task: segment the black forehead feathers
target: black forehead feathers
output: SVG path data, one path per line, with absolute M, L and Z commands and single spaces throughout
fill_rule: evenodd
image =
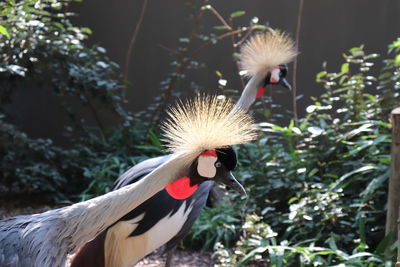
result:
M 230 171 L 234 169 L 236 167 L 237 163 L 237 159 L 236 154 L 232 148 L 232 147 L 228 146 L 230 147 L 216 149 L 217 155 L 220 162 Z
M 280 69 L 281 78 L 282 77 L 286 77 L 288 70 L 288 68 L 286 64 L 281 64 L 283 65 L 279 65 Z

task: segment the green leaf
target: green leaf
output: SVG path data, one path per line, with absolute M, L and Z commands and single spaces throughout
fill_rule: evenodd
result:
M 400 65 L 400 54 L 396 56 L 394 61 L 396 65 Z
M 375 54 L 370 54 L 366 56 L 366 59 L 373 59 L 379 57 L 379 54 L 373 53 Z
M 288 127 L 289 131 L 290 129 L 291 131 L 294 126 L 294 120 L 291 120 L 289 125 Z
M 360 242 L 359 249 L 364 250 L 367 245 L 366 242 L 365 222 L 365 217 L 361 216 L 359 219 L 359 230 Z M 355 256 L 356 255 L 352 255 L 350 258 Z
M 370 129 L 370 128 L 375 125 L 371 123 L 365 123 L 358 128 L 351 131 L 345 134 L 345 136 L 347 139 L 351 139 L 357 135 L 363 132 L 369 132 L 373 130 L 374 129 Z
M 367 166 L 363 166 L 357 169 L 347 173 L 339 178 L 331 187 L 333 189 L 330 189 L 334 191 L 338 189 L 339 189 L 340 184 L 348 178 L 355 174 L 369 172 L 369 171 L 379 169 L 375 166 L 373 165 L 365 165 Z
M 317 80 L 321 79 L 321 78 L 326 76 L 327 72 L 326 71 L 323 71 L 319 72 L 316 76 Z
M 160 140 L 155 133 L 151 130 L 149 130 L 149 136 L 151 143 L 159 149 L 162 150 L 163 148 L 163 146 Z
M 386 164 L 390 164 L 391 162 L 391 158 L 388 154 L 387 156 L 382 156 L 384 157 L 379 158 L 379 162 Z
M 388 180 L 390 172 L 390 171 L 389 167 L 388 170 L 386 172 L 379 176 L 373 179 L 368 185 L 363 192 L 360 193 L 360 196 L 363 197 L 362 201 L 365 202 L 367 201 L 369 197 L 371 197 L 375 190 L 379 188 L 384 182 Z
M 228 28 L 227 27 L 223 25 L 218 25 L 220 26 L 214 26 L 213 28 L 216 30 L 228 30 Z
M 93 34 L 92 33 L 92 30 L 91 29 L 86 27 L 82 27 L 81 30 L 83 32 L 89 35 Z
M 311 177 L 315 175 L 319 170 L 316 168 L 313 169 L 309 172 L 308 177 Z
M 341 68 L 341 72 L 344 73 L 349 73 L 349 63 L 345 63 L 343 64 L 342 64 Z
M 230 17 L 233 18 L 239 17 L 245 15 L 246 12 L 244 11 L 238 11 L 231 13 Z
M 239 263 L 238 261 L 238 266 L 240 266 L 247 263 L 247 262 L 253 258 L 258 254 L 263 253 L 268 249 L 267 245 L 266 247 L 258 247 L 249 252 Z
M 10 36 L 7 30 L 4 26 L 0 25 L 0 32 L 3 36 L 4 35 L 9 38 Z
M 390 244 L 390 240 L 391 242 L 393 232 L 391 230 L 379 243 L 374 253 L 379 255 L 383 255 L 383 254 L 386 249 Z
M 134 146 L 136 149 L 140 149 L 143 150 L 147 152 L 161 152 L 162 150 L 154 146 L 148 145 L 136 145 Z
M 372 254 L 367 252 L 360 252 L 355 254 L 354 254 L 348 257 L 350 258 L 347 259 L 351 260 L 349 259 L 354 259 L 362 257 L 368 257 L 372 256 Z
M 362 45 L 363 46 L 351 48 L 349 51 L 351 52 L 354 57 L 362 56 L 364 55 L 364 51 L 363 50 L 364 46 Z

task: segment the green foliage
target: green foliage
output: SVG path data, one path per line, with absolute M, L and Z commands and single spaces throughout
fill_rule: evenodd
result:
M 133 165 L 149 157 L 162 154 L 162 150 L 158 145 L 159 140 L 147 135 L 147 125 L 137 124 L 128 131 L 123 128 L 117 128 L 104 139 L 88 129 L 76 142 L 72 148 L 64 149 L 54 145 L 50 139 L 32 139 L 5 121 L 0 117 L 0 172 L 0 195 L 4 197 L 24 200 L 39 194 L 42 202 L 54 202 L 84 200 L 108 192 L 116 178 Z
M 239 225 L 240 219 L 234 216 L 235 212 L 233 206 L 220 205 L 213 208 L 204 208 L 201 213 L 194 226 L 191 236 L 187 240 L 187 245 L 194 247 L 198 247 L 204 250 L 212 250 L 215 243 L 221 243 L 227 246 L 231 245 L 237 237 L 238 230 L 240 229 Z
M 52 88 L 54 93 L 60 96 L 73 96 L 84 105 L 89 105 L 94 113 L 100 104 L 105 108 L 114 113 L 119 120 L 125 120 L 127 124 L 130 119 L 121 107 L 123 85 L 118 77 L 118 65 L 110 60 L 105 54 L 105 49 L 99 46 L 87 47 L 83 42 L 92 32 L 87 28 L 73 26 L 69 18 L 75 14 L 67 12 L 67 6 L 75 0 L 52 0 L 36 1 L 28 0 L 18 1 L 8 0 L 0 2 L 0 14 L 2 18 L 0 30 L 0 77 L 0 98 L 3 103 L 9 101 L 13 92 L 18 86 L 20 81 L 31 81 L 40 88 Z M 67 111 L 73 115 L 72 108 L 68 106 L 67 98 L 60 98 Z M 102 127 L 98 114 L 94 114 L 98 122 Z M 22 83 L 23 87 L 29 83 Z
M 148 133 L 148 124 L 137 123 L 129 130 L 122 128 L 117 129 L 105 140 L 97 135 L 89 132 L 80 139 L 79 144 L 86 144 L 82 147 L 76 147 L 75 149 L 87 151 L 87 157 L 82 159 L 72 159 L 75 161 L 79 160 L 88 164 L 80 167 L 85 181 L 85 189 L 81 194 L 81 199 L 85 200 L 108 192 L 116 179 L 127 170 L 134 165 L 148 158 L 158 156 L 163 154 L 164 148 L 160 145 L 160 141 L 152 132 Z
M 317 81 L 323 85 L 325 92 L 318 98 L 313 98 L 314 103 L 307 108 L 307 116 L 296 122 L 291 121 L 286 128 L 271 123 L 263 122 L 258 125 L 262 134 L 257 142 L 240 147 L 240 164 L 235 175 L 241 179 L 249 193 L 249 199 L 245 208 L 249 216 L 243 218 L 242 212 L 234 209 L 232 216 L 241 219 L 240 239 L 232 246 L 217 243 L 217 256 L 220 266 L 248 265 L 253 266 L 321 266 L 344 264 L 344 266 L 380 266 L 391 263 L 383 261 L 385 248 L 391 245 L 384 236 L 385 208 L 387 197 L 387 181 L 389 176 L 390 150 L 390 124 L 388 120 L 389 112 L 400 103 L 399 69 L 396 59 L 400 51 L 400 42 L 396 41 L 390 46 L 389 55 L 392 59 L 384 60 L 384 67 L 380 76 L 376 78 L 370 73 L 378 55 L 365 53 L 362 46 L 350 49 L 349 54 L 343 55 L 346 61 L 337 73 L 329 73 L 324 63 L 324 70 L 317 74 Z M 245 204 L 240 198 L 234 198 L 233 204 L 225 204 L 236 207 Z M 197 234 L 200 226 L 196 225 L 193 231 Z M 207 229 L 203 222 L 200 227 Z
M 63 164 L 63 158 L 64 152 L 60 149 L 53 146 L 51 140 L 40 139 L 34 140 L 30 139 L 27 135 L 19 131 L 13 126 L 5 122 L 2 115 L 0 118 L 0 155 L 1 159 L 0 166 L 1 173 L 0 174 L 0 195 L 27 194 L 38 194 L 42 193 L 47 194 L 51 193 L 54 194 L 53 198 L 60 199 L 66 199 L 64 193 L 68 192 L 67 188 L 60 190 L 63 186 L 68 184 L 68 179 L 62 174 L 67 166 Z M 54 167 L 59 165 L 60 168 Z
M 2 196 L 7 195 L 24 198 L 33 195 L 41 195 L 43 201 L 65 201 L 89 198 L 107 192 L 116 178 L 133 164 L 149 156 L 161 154 L 161 145 L 154 133 L 148 134 L 147 124 L 137 123 L 133 124 L 131 116 L 122 109 L 124 85 L 119 78 L 118 65 L 108 59 L 104 48 L 97 46 L 88 47 L 84 42 L 92 32 L 89 28 L 75 27 L 69 19 L 74 14 L 67 11 L 69 4 L 75 0 L 50 0 L 38 1 L 26 0 L 18 1 L 8 0 L 0 2 L 0 14 L 2 18 L 0 30 L 0 98 L 1 107 L 11 101 L 13 92 L 22 86 L 32 85 L 35 90 L 45 90 L 51 88 L 53 93 L 60 96 L 60 102 L 76 126 L 67 128 L 73 147 L 65 149 L 56 146 L 48 139 L 31 139 L 8 122 L 0 109 L 0 158 L 0 180 Z M 89 127 L 78 114 L 74 113 L 71 99 L 75 99 L 89 107 L 97 123 L 97 127 Z M 102 122 L 102 110 L 115 115 L 117 125 L 111 130 L 106 129 Z
M 189 79 L 191 72 L 205 69 L 206 63 L 199 60 L 201 53 L 212 51 L 213 46 L 227 39 L 232 46 L 232 50 L 237 51 L 240 44 L 253 32 L 267 30 L 266 26 L 258 23 L 257 16 L 250 20 L 247 26 L 237 25 L 236 20 L 246 14 L 245 11 L 239 10 L 231 13 L 228 18 L 224 18 L 213 6 L 210 1 L 202 0 L 204 1 L 188 0 L 185 4 L 190 8 L 188 11 L 191 24 L 191 29 L 186 36 L 179 37 L 176 49 L 168 49 L 172 58 L 170 63 L 171 71 L 160 83 L 159 89 L 161 94 L 154 98 L 153 103 L 144 111 L 134 114 L 142 120 L 150 121 L 152 126 L 160 122 L 168 105 L 178 98 L 187 96 L 193 93 L 206 90 L 210 93 L 210 89 Z M 219 91 L 223 94 L 230 93 L 235 90 L 224 90 L 227 82 L 226 80 L 222 79 L 222 73 L 216 72 L 219 79 L 218 83 Z M 208 20 L 210 16 L 214 17 L 223 25 L 217 25 L 209 29 L 204 25 L 204 20 Z M 192 90 L 183 92 L 179 88 L 183 84 Z M 237 62 L 236 51 L 233 55 L 233 60 Z
M 390 110 L 399 104 L 400 80 L 400 39 L 389 45 L 389 59 L 383 60 L 384 66 L 378 78 L 370 74 L 378 55 L 365 53 L 362 46 L 353 48 L 344 57 L 346 61 L 336 73 L 327 72 L 326 64 L 316 79 L 326 90 L 308 107 L 306 117 L 297 121 L 292 121 L 285 127 L 273 124 L 284 115 L 268 96 L 255 105 L 257 115 L 269 121 L 259 123 L 260 137 L 258 141 L 241 147 L 236 177 L 240 177 L 249 194 L 247 201 L 234 194 L 230 201 L 203 211 L 189 238 L 191 244 L 204 249 L 217 248 L 216 256 L 220 266 L 250 265 L 255 266 L 374 266 L 391 265 L 383 260 L 385 249 L 391 246 L 384 235 L 386 192 L 389 165 L 390 125 L 387 120 Z M 11 100 L 13 91 L 24 81 L 32 81 L 40 87 L 52 88 L 62 101 L 72 96 L 91 108 L 98 123 L 97 128 L 78 123 L 72 132 L 74 145 L 70 148 L 63 149 L 52 144 L 51 140 L 31 139 L 0 116 L 0 193 L 11 195 L 39 195 L 55 201 L 86 199 L 107 192 L 116 178 L 134 164 L 147 158 L 162 154 L 162 145 L 156 133 L 148 130 L 150 123 L 132 123 L 132 119 L 122 108 L 124 86 L 118 77 L 118 66 L 108 59 L 102 47 L 86 47 L 83 42 L 91 33 L 90 29 L 74 27 L 69 20 L 71 14 L 65 10 L 71 0 L 18 1 L 9 0 L 0 2 L 0 97 L 2 105 Z M 160 114 L 171 98 L 180 94 L 176 91 L 178 83 L 184 80 L 187 71 L 204 66 L 195 59 L 200 51 L 228 36 L 235 48 L 249 32 L 266 28 L 254 17 L 248 27 L 234 26 L 234 20 L 245 15 L 243 11 L 232 12 L 227 20 L 222 19 L 215 9 L 208 5 L 203 8 L 192 7 L 193 27 L 189 37 L 180 38 L 178 48 L 173 52 L 172 71 L 160 85 L 161 94 L 147 112 L 138 113 L 138 117 L 147 118 L 153 123 L 159 120 Z M 98 112 L 100 105 L 115 114 L 120 123 L 112 130 L 104 129 Z M 200 33 L 200 20 L 204 15 L 213 13 L 222 24 L 215 27 L 214 33 Z M 216 72 L 221 94 L 237 93 L 225 89 L 226 83 L 221 72 Z M 67 103 L 63 103 L 67 111 L 74 114 Z
M 254 214 L 246 216 L 246 221 L 242 228 L 246 232 L 246 236 L 242 235 L 240 239 L 237 243 L 238 248 L 233 256 L 230 253 L 223 245 L 217 243 L 217 249 L 216 256 L 220 259 L 220 263 L 216 266 L 274 266 L 278 267 L 285 266 L 330 266 L 337 263 L 344 263 L 347 265 L 336 265 L 340 266 L 390 266 L 390 262 L 386 262 L 380 257 L 373 253 L 365 251 L 365 247 L 360 246 L 349 253 L 343 250 L 338 249 L 337 243 L 335 237 L 329 237 L 325 239 L 326 247 L 317 246 L 315 239 L 311 239 L 305 240 L 295 243 L 285 240 L 278 243 L 278 233 L 274 232 L 269 225 L 262 221 L 260 217 Z M 265 258 L 261 255 L 269 255 Z

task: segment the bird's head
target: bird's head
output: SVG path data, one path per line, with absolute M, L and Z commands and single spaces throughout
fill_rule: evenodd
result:
M 259 80 L 255 86 L 256 91 L 258 89 L 256 97 L 257 98 L 261 97 L 267 85 L 279 84 L 291 90 L 291 86 L 286 79 L 288 68 L 286 64 L 292 61 L 298 53 L 295 47 L 293 40 L 285 33 L 281 33 L 270 30 L 269 31 L 257 34 L 252 37 L 241 47 L 240 56 L 240 61 L 241 69 L 246 72 L 246 76 Z
M 180 178 L 169 184 L 166 188 L 167 192 L 173 197 L 177 199 L 184 199 L 192 195 L 197 189 L 200 184 L 206 181 L 214 181 L 218 183 L 224 184 L 244 195 L 246 191 L 234 177 L 231 172 L 236 166 L 237 162 L 237 157 L 231 145 L 240 144 L 256 139 L 255 129 L 252 127 L 253 121 L 249 114 L 242 110 L 232 113 L 233 103 L 227 99 L 220 99 L 214 96 L 198 96 L 194 101 L 190 101 L 170 110 L 169 114 L 169 118 L 164 125 L 164 136 L 170 151 L 182 155 L 182 164 L 187 166 L 186 171 L 180 174 Z
M 267 72 L 267 74 L 260 87 L 258 90 L 256 97 L 257 98 L 261 97 L 264 93 L 265 89 L 268 85 L 280 85 L 290 90 L 292 89 L 291 84 L 287 81 L 286 77 L 288 72 L 288 68 L 286 64 L 282 64 L 274 67 L 273 67 L 271 71 Z
M 264 81 L 264 86 L 265 86 L 269 84 L 275 85 L 273 84 L 279 84 L 291 90 L 291 86 L 287 80 L 286 81 L 286 77 L 288 72 L 288 68 L 286 64 L 281 64 L 283 65 L 276 66 L 269 72 L 268 72 L 266 77 Z
M 242 185 L 238 182 L 231 172 L 234 170 L 237 164 L 236 152 L 229 146 L 228 147 L 203 151 L 190 167 L 189 175 L 181 178 L 170 184 L 166 188 L 167 192 L 175 199 L 184 199 L 192 195 L 197 189 L 200 184 L 206 181 L 213 181 L 224 185 L 235 190 L 242 195 L 246 195 L 246 192 Z

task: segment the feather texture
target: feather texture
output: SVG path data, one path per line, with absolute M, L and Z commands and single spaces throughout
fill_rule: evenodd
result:
M 271 29 L 267 32 L 255 35 L 241 47 L 240 54 L 240 58 L 239 62 L 242 70 L 246 71 L 246 76 L 252 77 L 258 73 L 266 73 L 272 69 L 275 66 L 282 64 L 286 64 L 292 61 L 296 57 L 298 53 L 293 41 L 288 34 L 283 32 L 281 33 L 276 32 Z
M 256 139 L 256 134 L 251 116 L 239 108 L 236 112 L 231 112 L 233 104 L 229 99 L 213 96 L 197 95 L 194 100 L 188 101 L 185 103 L 180 103 L 175 107 L 171 108 L 168 113 L 169 117 L 164 123 L 162 127 L 164 131 L 164 139 L 170 152 L 183 154 L 186 159 L 186 163 L 190 163 L 205 150 L 215 149 L 233 145 L 245 143 Z
M 220 101 L 215 97 L 199 97 L 194 100 L 170 110 L 170 119 L 163 125 L 169 148 L 174 153 L 163 163 L 137 182 L 93 199 L 58 209 L 39 214 L 20 216 L 3 220 L 0 220 L 0 266 L 4 267 L 27 266 L 41 267 L 45 266 L 64 267 L 67 259 L 67 255 L 75 253 L 77 249 L 81 247 L 120 218 L 163 189 L 166 185 L 188 173 L 188 164 L 205 150 L 243 143 L 255 139 L 255 133 L 252 128 L 252 119 L 243 111 L 239 111 L 234 114 L 229 114 L 233 104 L 227 100 Z

